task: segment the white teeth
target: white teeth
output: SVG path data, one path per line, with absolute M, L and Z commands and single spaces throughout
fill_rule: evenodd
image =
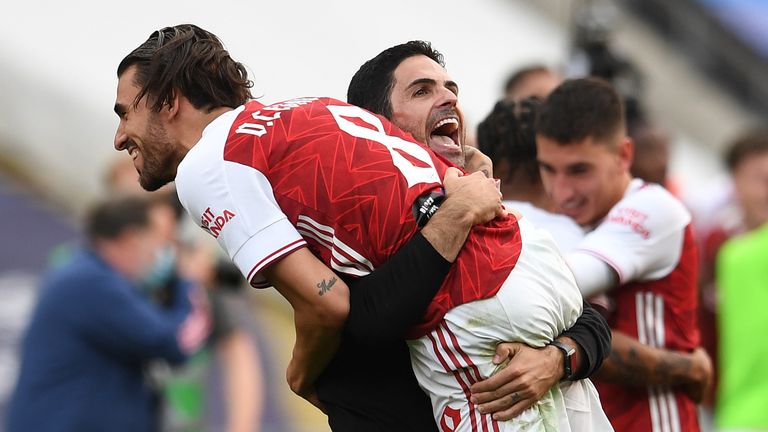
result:
M 458 119 L 454 118 L 446 118 L 437 123 L 432 129 L 433 131 L 446 124 L 452 123 L 458 125 Z

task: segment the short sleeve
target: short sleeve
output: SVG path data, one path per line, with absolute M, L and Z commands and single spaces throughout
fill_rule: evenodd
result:
M 214 237 L 253 287 L 266 287 L 270 285 L 259 274 L 267 266 L 306 244 L 277 204 L 269 180 L 256 168 L 223 160 L 223 148 L 228 128 L 221 127 L 211 130 L 209 125 L 202 140 L 192 148 L 180 165 L 177 173 L 176 184 L 179 199 L 197 225 Z
M 597 257 L 615 270 L 621 284 L 636 280 L 641 281 L 661 278 L 669 274 L 677 265 L 681 255 L 684 238 L 684 230 L 691 220 L 690 214 L 678 200 L 658 185 L 644 185 L 630 192 L 618 203 L 614 206 L 597 228 L 587 234 L 572 253 L 578 254 L 583 253 Z

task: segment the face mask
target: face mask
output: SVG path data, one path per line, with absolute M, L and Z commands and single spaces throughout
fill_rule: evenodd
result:
M 169 245 L 161 248 L 156 251 L 154 260 L 152 264 L 143 275 L 140 280 L 141 287 L 148 293 L 153 293 L 164 286 L 171 278 L 175 272 L 176 258 L 175 249 Z

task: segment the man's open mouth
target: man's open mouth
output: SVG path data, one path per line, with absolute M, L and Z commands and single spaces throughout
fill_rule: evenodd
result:
M 454 116 L 448 116 L 437 121 L 432 127 L 430 132 L 428 145 L 440 154 L 447 153 L 456 153 L 461 152 L 461 145 L 459 135 L 460 125 L 458 117 Z

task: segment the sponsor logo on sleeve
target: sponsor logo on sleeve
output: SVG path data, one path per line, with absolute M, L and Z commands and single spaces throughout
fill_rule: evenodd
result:
M 234 212 L 224 209 L 221 214 L 217 215 L 209 207 L 202 213 L 200 226 L 215 238 L 219 236 L 226 223 L 236 216 Z
M 646 227 L 645 222 L 648 216 L 643 212 L 639 210 L 631 208 L 620 208 L 612 214 L 608 219 L 609 222 L 625 225 L 629 227 L 644 239 L 650 238 L 651 234 L 650 230 Z

